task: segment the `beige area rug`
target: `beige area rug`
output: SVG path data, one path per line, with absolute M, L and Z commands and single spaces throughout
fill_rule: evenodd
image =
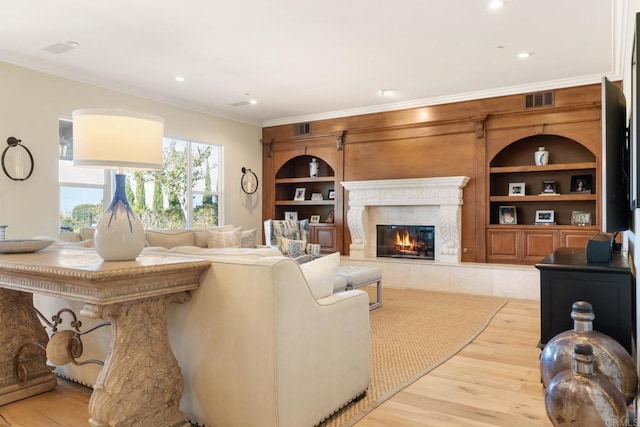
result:
M 370 311 L 372 348 L 371 361 L 371 384 L 364 398 L 347 406 L 323 423 L 322 427 L 344 427 L 353 425 L 386 400 L 456 354 L 482 332 L 496 313 L 508 302 L 501 298 L 407 289 L 384 288 L 381 308 Z M 371 294 L 375 293 L 374 289 L 367 289 Z

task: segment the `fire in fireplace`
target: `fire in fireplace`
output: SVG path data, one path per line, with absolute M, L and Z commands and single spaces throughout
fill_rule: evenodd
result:
M 434 239 L 435 227 L 424 225 L 377 225 L 377 257 L 383 257 L 406 258 L 434 260 Z

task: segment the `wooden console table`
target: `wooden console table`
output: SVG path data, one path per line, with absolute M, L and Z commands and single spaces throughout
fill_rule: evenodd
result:
M 539 345 L 541 349 L 554 336 L 566 330 L 572 330 L 574 326 L 571 316 L 572 303 L 582 300 L 592 304 L 595 316 L 593 323 L 594 330 L 608 335 L 619 342 L 632 355 L 635 324 L 635 287 L 632 280 L 630 269 L 625 258 L 617 252 L 609 263 L 587 263 L 584 248 L 559 248 L 536 265 L 540 272 L 541 336 Z
M 85 302 L 81 314 L 110 321 L 112 330 L 111 346 L 89 402 L 90 424 L 94 426 L 142 426 L 165 427 L 188 426 L 186 418 L 178 409 L 183 390 L 182 375 L 168 340 L 165 313 L 172 303 L 182 303 L 190 299 L 189 291 L 199 287 L 200 276 L 211 264 L 207 261 L 160 254 L 143 254 L 134 261 L 116 262 L 104 262 L 93 250 L 48 248 L 35 254 L 0 254 L 0 381 L 0 405 L 56 388 L 56 379 L 41 348 L 32 344 L 36 342 L 45 347 L 49 337 L 33 309 L 33 293 L 42 294 Z

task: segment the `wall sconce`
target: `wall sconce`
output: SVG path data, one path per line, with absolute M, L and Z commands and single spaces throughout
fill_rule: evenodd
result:
M 34 162 L 32 154 L 25 146 L 21 144 L 21 140 L 14 137 L 9 137 L 7 140 L 8 147 L 3 151 L 1 159 L 2 167 L 5 174 L 11 179 L 17 181 L 24 181 L 30 177 L 34 168 Z

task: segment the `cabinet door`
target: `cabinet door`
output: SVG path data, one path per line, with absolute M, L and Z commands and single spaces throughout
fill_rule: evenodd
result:
M 310 226 L 310 238 L 312 243 L 321 244 L 321 252 L 325 253 L 330 252 L 337 252 L 336 226 L 332 224 L 321 224 L 323 225 Z
M 490 262 L 515 262 L 520 261 L 521 255 L 521 238 L 522 232 L 518 229 L 505 228 L 503 229 L 489 229 L 487 232 L 487 257 Z
M 590 238 L 597 234 L 597 231 L 591 230 L 561 230 L 561 247 L 586 248 L 587 243 Z
M 524 230 L 524 261 L 535 262 L 539 262 L 558 248 L 559 244 L 559 234 L 558 230 Z M 542 228 L 546 226 L 538 226 Z

